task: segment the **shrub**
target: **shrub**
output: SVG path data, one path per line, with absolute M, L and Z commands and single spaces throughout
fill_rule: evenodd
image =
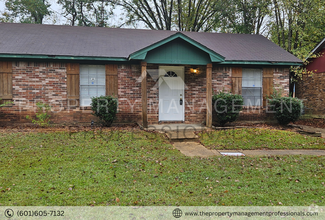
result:
M 97 116 L 101 121 L 104 126 L 110 126 L 115 118 L 116 117 L 117 109 L 118 102 L 117 99 L 110 96 L 100 96 L 98 97 L 92 97 L 91 108 L 93 112 L 93 115 Z
M 238 117 L 239 113 L 242 109 L 244 103 L 243 99 L 241 95 L 235 95 L 230 93 L 220 92 L 217 94 L 213 95 L 212 100 L 213 109 L 216 113 L 217 118 L 217 122 L 222 126 L 224 126 L 227 122 L 231 122 L 235 121 Z
M 291 122 L 295 122 L 301 115 L 303 107 L 303 101 L 297 98 L 287 97 L 281 97 L 279 98 L 269 99 L 269 101 L 270 109 L 275 112 L 275 116 L 279 124 L 284 125 L 286 125 Z
M 3 102 L 5 103 L 0 104 L 0 107 L 2 107 L 12 104 L 14 102 L 9 101 L 7 102 Z M 3 99 L 0 99 L 0 103 L 1 101 Z
M 41 102 L 37 102 L 36 104 L 37 110 L 36 115 L 36 119 L 32 119 L 32 117 L 30 116 L 26 116 L 26 119 L 31 120 L 33 124 L 37 124 L 38 126 L 45 127 L 49 126 L 50 120 L 48 119 L 52 116 L 49 115 L 50 107 L 49 105 Z

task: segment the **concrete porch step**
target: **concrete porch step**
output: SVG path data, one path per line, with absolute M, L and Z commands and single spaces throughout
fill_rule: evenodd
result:
M 150 125 L 144 130 L 154 131 L 152 130 L 163 132 L 180 131 L 184 131 L 182 130 L 189 131 L 199 131 L 204 130 L 207 128 L 203 125 L 199 124 L 153 124 L 155 125 Z
M 198 137 L 195 133 L 196 132 L 200 131 L 205 130 L 208 128 L 203 125 L 199 124 L 178 124 L 174 123 L 176 124 L 163 124 L 149 125 L 147 129 L 146 127 L 144 130 L 151 131 L 156 131 L 161 133 L 165 133 L 167 137 L 171 140 L 176 141 L 187 141 L 185 140 L 193 141 L 197 141 Z
M 198 136 L 193 132 L 195 131 L 178 130 L 180 131 L 167 131 L 166 133 L 167 137 L 171 140 L 178 140 L 189 139 L 193 140 L 198 139 Z

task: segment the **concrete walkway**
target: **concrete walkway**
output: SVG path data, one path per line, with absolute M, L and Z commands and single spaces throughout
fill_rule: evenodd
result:
M 242 153 L 243 155 L 244 156 L 252 157 L 257 156 L 264 156 L 287 155 L 308 155 L 321 156 L 325 156 L 325 150 L 209 150 L 199 143 L 194 141 L 187 141 L 185 142 L 175 142 L 174 141 L 173 146 L 186 156 L 192 157 L 196 156 L 200 157 L 221 156 L 230 156 Z
M 283 155 L 308 155 L 321 156 L 325 156 L 325 150 L 303 150 L 299 149 L 301 150 L 218 150 L 219 153 L 224 152 L 238 152 L 242 153 L 246 156 L 264 156 Z
M 186 156 L 192 157 L 196 156 L 200 157 L 221 156 L 246 156 L 250 157 L 259 156 L 290 155 L 304 155 L 325 156 L 325 150 L 303 150 L 299 149 L 295 150 L 209 150 L 199 142 L 198 137 L 195 132 L 207 129 L 205 126 L 197 124 L 159 124 L 155 125 L 151 125 L 145 130 L 153 130 L 165 133 L 167 137 L 171 140 L 174 147 Z M 306 132 L 313 133 L 318 136 L 317 132 L 324 137 L 325 129 L 313 128 L 313 127 L 298 125 L 291 126 Z
M 185 142 L 175 142 L 174 141 L 173 146 L 186 156 L 190 156 L 191 157 L 195 156 L 202 157 L 206 157 L 219 155 L 220 156 L 221 154 L 215 150 L 210 150 L 204 147 L 204 146 L 197 142 L 191 141 L 187 141 Z

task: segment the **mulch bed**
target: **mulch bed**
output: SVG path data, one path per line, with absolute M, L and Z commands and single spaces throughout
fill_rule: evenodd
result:
M 23 125 L 8 126 L 0 127 L 0 133 L 4 133 L 27 132 L 51 132 L 70 131 L 74 132 L 79 131 L 102 130 L 102 131 L 121 130 L 137 130 L 141 128 L 136 124 L 114 124 L 110 127 L 91 126 L 87 126 L 77 125 L 71 126 L 53 125 L 49 127 L 45 128 L 38 127 L 34 125 L 22 124 Z M 302 119 L 304 120 L 299 120 L 294 123 L 290 123 L 288 126 L 284 126 L 274 123 L 271 124 L 267 123 L 254 123 L 242 122 L 238 121 L 234 123 L 229 124 L 225 125 L 230 127 L 239 126 L 257 128 L 262 128 L 273 129 L 284 130 L 295 131 L 298 129 L 291 126 L 291 124 L 298 125 L 304 125 L 313 127 L 318 128 L 325 128 L 325 119 Z
M 292 124 L 300 125 L 304 125 L 313 127 L 318 128 L 325 128 L 325 119 L 317 118 L 313 118 L 315 119 L 307 119 L 299 120 Z
M 23 125 L 7 126 L 0 127 L 0 133 L 7 133 L 28 132 L 59 132 L 63 131 L 70 132 L 79 132 L 83 131 L 100 130 L 104 131 L 121 130 L 131 130 L 140 129 L 138 125 L 136 124 L 114 124 L 110 127 L 93 126 L 71 125 L 67 126 L 57 125 L 52 125 L 48 127 L 39 127 L 35 125 L 21 124 Z

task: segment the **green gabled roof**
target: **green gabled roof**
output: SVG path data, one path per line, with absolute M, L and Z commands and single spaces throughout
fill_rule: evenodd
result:
M 205 52 L 210 56 L 211 62 L 219 63 L 224 61 L 225 59 L 226 58 L 199 43 L 179 32 L 175 34 L 160 41 L 142 49 L 133 53 L 129 56 L 129 60 L 142 60 L 146 59 L 147 53 L 155 49 L 171 42 L 177 39 L 181 39 L 195 47 Z

